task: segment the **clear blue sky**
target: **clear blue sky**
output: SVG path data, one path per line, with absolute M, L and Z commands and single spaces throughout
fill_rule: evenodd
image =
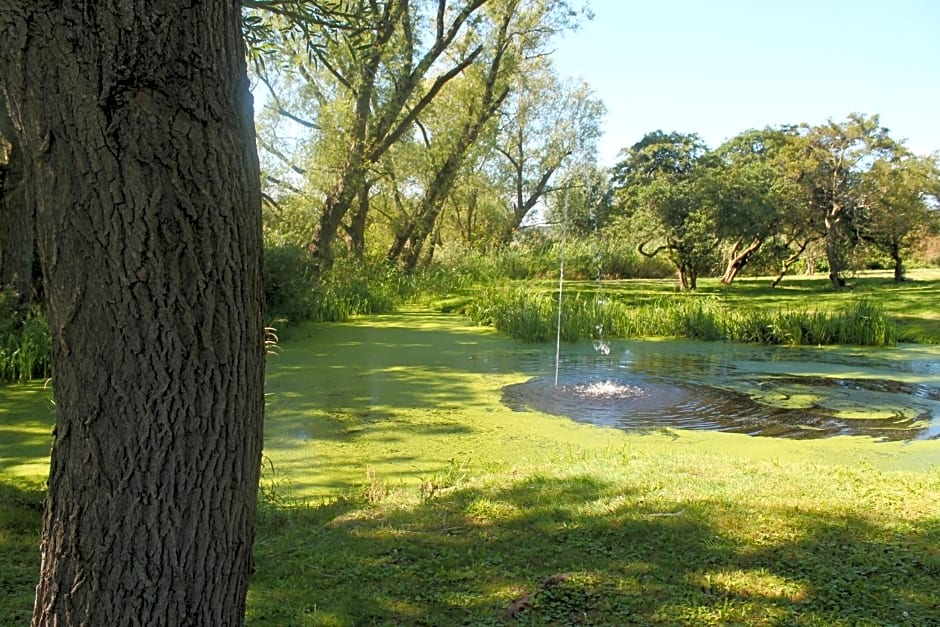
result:
M 790 123 L 820 124 L 828 119 L 843 121 L 850 112 L 881 115 L 881 123 L 918 155 L 940 150 L 940 0 L 853 0 L 590 0 L 595 19 L 584 22 L 579 31 L 565 36 L 556 47 L 555 61 L 562 75 L 583 77 L 608 108 L 604 136 L 599 146 L 602 165 L 614 164 L 618 152 L 655 130 L 698 133 L 712 149 L 743 130 Z

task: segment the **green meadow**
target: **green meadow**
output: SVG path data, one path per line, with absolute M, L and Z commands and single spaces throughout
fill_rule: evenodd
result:
M 852 436 L 799 440 L 669 429 L 640 433 L 599 427 L 533 411 L 512 411 L 501 402 L 501 388 L 542 374 L 531 356 L 551 348 L 521 341 L 462 317 L 417 306 L 389 314 L 292 327 L 268 362 L 268 406 L 254 578 L 248 600 L 248 625 L 265 625 L 925 625 L 940 625 L 940 439 L 888 442 Z M 0 387 L 0 625 L 28 624 L 38 566 L 42 495 L 54 415 L 47 385 L 36 382 Z M 875 277 L 844 294 L 796 279 L 771 292 L 762 281 L 738 281 L 729 289 L 706 283 L 699 296 L 742 307 L 836 308 L 860 294 L 885 310 L 898 326 L 899 338 L 938 341 L 937 279 L 927 277 L 895 288 Z M 624 282 L 583 288 L 659 300 L 670 288 L 657 282 Z M 940 358 L 940 347 L 922 346 L 925 355 Z M 940 389 L 940 372 L 925 388 Z

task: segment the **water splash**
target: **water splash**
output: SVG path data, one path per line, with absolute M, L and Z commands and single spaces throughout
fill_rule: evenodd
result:
M 573 390 L 576 395 L 584 397 L 608 399 L 638 397 L 647 394 L 648 390 L 640 386 L 621 383 L 610 380 L 598 381 L 573 385 Z
M 594 343 L 594 350 L 598 353 L 605 356 L 610 354 L 611 348 L 609 343 L 602 340 L 596 340 Z

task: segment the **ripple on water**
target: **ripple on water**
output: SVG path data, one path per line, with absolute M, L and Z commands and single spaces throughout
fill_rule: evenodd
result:
M 853 418 L 836 415 L 822 407 L 800 408 L 781 408 L 758 403 L 747 395 L 709 386 L 670 382 L 664 379 L 639 375 L 615 377 L 567 375 L 559 378 L 557 386 L 552 379 L 538 377 L 502 388 L 502 400 L 505 405 L 516 411 L 540 411 L 598 425 L 630 430 L 647 431 L 669 427 L 682 429 L 727 431 L 752 435 L 806 439 L 843 435 L 862 435 L 884 440 L 905 440 L 938 436 L 922 426 L 931 422 L 930 412 L 913 417 L 898 412 L 877 418 Z

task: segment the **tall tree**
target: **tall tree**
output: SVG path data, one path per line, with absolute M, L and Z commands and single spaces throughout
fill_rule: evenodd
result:
M 389 254 L 390 259 L 400 259 L 406 268 L 414 268 L 422 254 L 428 260 L 434 248 L 426 246 L 429 236 L 434 232 L 451 193 L 478 143 L 492 136 L 498 112 L 510 95 L 526 89 L 525 76 L 542 65 L 549 43 L 558 32 L 573 26 L 572 13 L 566 3 L 543 0 L 489 0 L 485 11 L 486 19 L 480 21 L 475 33 L 481 51 L 478 58 L 441 92 L 434 105 L 428 108 L 428 115 L 419 120 L 425 143 L 428 166 L 421 199 L 411 218 L 399 228 Z M 545 178 L 546 182 L 566 155 L 562 155 Z M 550 99 L 550 90 L 542 94 Z
M 716 222 L 718 203 L 716 199 L 714 158 L 709 154 L 706 146 L 697 135 L 654 131 L 626 151 L 625 158 L 615 167 L 613 179 L 616 197 L 630 226 L 641 238 L 638 251 L 647 257 L 664 254 L 675 265 L 681 290 L 696 289 L 698 276 L 709 269 L 715 261 L 715 252 L 720 242 Z
M 718 230 L 726 249 L 726 265 L 721 280 L 725 284 L 730 284 L 767 242 L 783 236 L 788 230 L 789 222 L 797 217 L 793 200 L 797 194 L 791 181 L 785 175 L 785 169 L 780 157 L 782 150 L 796 137 L 794 129 L 767 129 L 746 131 L 728 141 L 714 152 L 720 160 L 716 190 L 720 207 Z
M 331 163 L 331 175 L 323 190 L 323 207 L 309 246 L 321 269 L 331 268 L 334 258 L 333 246 L 341 229 L 346 228 L 355 249 L 363 250 L 361 226 L 367 222 L 362 214 L 347 222 L 350 212 L 368 211 L 361 188 L 369 186 L 373 167 L 402 136 L 413 131 L 415 121 L 445 85 L 473 62 L 483 49 L 473 44 L 475 23 L 486 0 L 465 0 L 451 7 L 445 0 L 434 3 L 414 3 L 409 0 L 358 0 L 349 6 L 350 23 L 336 30 L 331 44 L 310 48 L 287 30 L 276 42 L 289 74 L 278 77 L 287 81 L 302 80 L 298 94 L 317 103 L 317 111 L 302 118 L 322 130 L 331 127 L 339 132 L 331 140 L 337 160 Z M 292 109 L 274 101 L 280 112 Z M 333 117 L 323 121 L 321 112 Z M 277 99 L 279 87 L 271 90 Z M 270 85 L 275 77 L 264 77 Z
M 239 625 L 243 620 L 252 551 L 263 422 L 263 338 L 259 177 L 238 1 L 194 3 L 188 0 L 121 0 L 42 2 L 31 0 L 0 0 L 0 88 L 22 149 L 30 198 L 33 202 L 53 340 L 54 384 L 57 416 L 41 548 L 42 558 L 33 625 Z
M 926 231 L 930 224 L 931 206 L 935 206 L 940 196 L 940 169 L 935 158 L 920 158 L 910 155 L 898 159 L 878 159 L 866 173 L 861 186 L 861 215 L 857 225 L 863 237 L 891 258 L 893 265 L 894 280 L 899 282 L 905 279 L 903 256 L 908 253 L 918 237 Z
M 841 288 L 846 283 L 843 275 L 847 248 L 855 234 L 852 224 L 860 207 L 860 185 L 864 173 L 877 159 L 891 156 L 901 150 L 901 146 L 889 137 L 889 130 L 880 125 L 879 117 L 852 113 L 845 122 L 837 123 L 832 121 L 807 129 L 802 142 L 795 145 L 797 152 L 792 161 L 800 164 L 800 181 L 805 188 L 807 201 L 811 211 L 821 218 L 824 227 L 826 255 L 831 283 L 834 288 Z
M 444 102 L 449 105 L 438 110 L 438 119 L 442 124 L 429 135 L 423 134 L 429 164 L 428 175 L 415 210 L 396 233 L 388 255 L 389 260 L 400 261 L 408 272 L 417 267 L 428 239 L 433 231 L 447 199 L 456 182 L 469 153 L 476 143 L 484 128 L 495 115 L 510 91 L 511 78 L 518 67 L 520 46 L 513 46 L 513 41 L 524 42 L 526 33 L 515 31 L 522 2 L 515 0 L 506 2 L 491 2 L 490 10 L 493 14 L 493 22 L 478 30 L 479 38 L 480 62 L 470 65 L 460 79 L 453 81 L 446 91 Z M 463 108 L 463 115 L 454 115 L 453 111 Z
M 590 164 L 596 161 L 596 142 L 600 135 L 600 123 L 604 113 L 604 104 L 591 96 L 590 89 L 582 82 L 564 82 L 555 75 L 551 67 L 537 59 L 521 77 L 520 83 L 503 108 L 499 142 L 497 147 L 511 194 L 508 229 L 504 235 L 504 241 L 510 241 L 513 233 L 553 187 L 552 182 L 563 167 L 570 163 Z

